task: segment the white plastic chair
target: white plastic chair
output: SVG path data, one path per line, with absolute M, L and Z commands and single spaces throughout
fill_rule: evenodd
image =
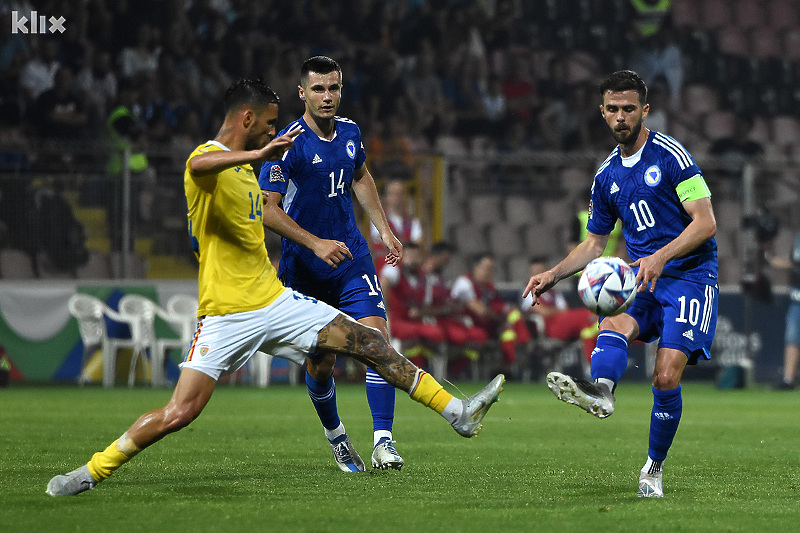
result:
M 156 339 L 155 349 L 162 362 L 166 362 L 167 351 L 171 349 L 179 349 L 184 356 L 191 347 L 197 327 L 197 320 L 198 300 L 192 296 L 180 294 L 171 297 L 167 302 L 165 309 L 155 305 L 155 312 L 161 319 L 168 323 L 177 334 L 179 338 L 168 338 L 160 337 Z
M 131 388 L 135 382 L 135 367 L 139 358 L 149 358 L 151 365 L 151 381 L 154 387 L 164 384 L 164 359 L 158 352 L 156 344 L 155 326 L 156 304 L 151 300 L 141 295 L 129 294 L 122 297 L 119 303 L 119 314 L 123 322 L 128 324 L 131 332 L 130 345 L 133 351 L 128 379 L 128 384 Z M 104 385 L 106 376 L 106 369 L 112 369 L 116 358 L 116 353 L 104 355 Z
M 103 387 L 110 387 L 114 384 L 116 356 L 119 348 L 135 348 L 132 339 L 118 339 L 109 337 L 105 321 L 106 317 L 118 322 L 129 323 L 127 318 L 109 307 L 101 300 L 88 294 L 76 293 L 70 299 L 68 305 L 70 313 L 75 317 L 78 323 L 80 335 L 84 346 L 83 368 L 88 358 L 99 346 L 103 351 Z M 83 372 L 79 378 L 79 382 L 84 383 L 87 379 Z

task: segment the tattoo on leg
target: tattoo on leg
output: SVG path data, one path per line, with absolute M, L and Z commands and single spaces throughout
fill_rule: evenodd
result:
M 318 350 L 349 356 L 365 364 L 371 368 L 390 384 L 403 390 L 409 391 L 416 373 L 417 367 L 402 355 L 396 352 L 385 339 L 380 331 L 363 325 L 341 314 L 321 330 L 318 336 Z

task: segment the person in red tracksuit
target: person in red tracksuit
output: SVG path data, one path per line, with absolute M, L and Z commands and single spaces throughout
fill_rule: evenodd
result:
M 504 362 L 507 370 L 516 362 L 518 347 L 527 345 L 531 339 L 530 333 L 519 309 L 502 299 L 493 283 L 494 259 L 491 254 L 485 253 L 476 257 L 469 272 L 459 277 L 454 284 L 451 293 L 452 298 L 465 306 L 466 313 L 473 324 L 486 332 L 487 338 L 499 339 Z
M 389 323 L 391 336 L 408 345 L 418 340 L 420 346 L 405 349 L 406 356 L 420 366 L 426 367 L 431 350 L 438 351 L 444 349 L 443 343 L 460 348 L 469 354 L 489 339 L 486 332 L 478 327 L 465 325 L 463 307 L 452 300 L 442 274 L 452 254 L 452 247 L 445 243 L 435 243 L 426 258 L 421 248 L 413 243 L 405 243 L 403 263 L 398 267 L 387 266 L 382 273 L 381 284 L 388 293 L 383 296 L 388 304 Z M 459 376 L 470 363 L 470 358 L 463 355 L 450 360 L 450 374 Z
M 386 184 L 382 192 L 381 201 L 390 227 L 399 240 L 404 243 L 412 242 L 421 246 L 423 239 L 423 229 L 420 220 L 416 217 L 410 214 L 408 194 L 404 182 L 397 180 L 392 180 Z M 373 252 L 377 271 L 379 275 L 386 264 L 384 259 L 385 249 L 378 232 L 374 225 L 370 225 L 370 247 Z
M 569 308 L 564 295 L 556 291 L 549 291 L 542 294 L 537 305 L 532 306 L 532 299 L 530 295 L 522 299 L 521 308 L 526 315 L 535 314 L 540 315 L 544 324 L 544 331 L 537 331 L 537 334 L 544 335 L 549 338 L 567 342 L 582 339 L 585 360 L 589 362 L 596 343 L 597 335 L 599 331 L 598 322 L 598 317 L 584 307 Z M 533 276 L 545 271 L 547 267 L 546 257 L 532 257 L 530 268 L 530 275 Z M 534 324 L 530 325 L 535 328 Z
M 420 268 L 423 261 L 423 253 L 420 247 L 411 241 L 404 244 L 404 258 L 402 264 L 396 266 L 386 265 L 381 272 L 381 285 L 384 290 L 384 299 L 387 304 L 390 336 L 395 339 L 407 344 L 417 341 L 426 349 L 438 350 L 441 344 L 446 341 L 444 329 L 433 320 L 428 319 L 424 313 L 425 301 L 425 274 Z M 413 352 L 420 350 L 405 349 L 407 356 L 414 357 Z

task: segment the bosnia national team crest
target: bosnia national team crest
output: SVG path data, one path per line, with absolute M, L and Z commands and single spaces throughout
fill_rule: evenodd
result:
M 279 164 L 275 164 L 271 166 L 269 173 L 269 182 L 284 182 L 285 180 L 283 176 L 281 168 Z
M 650 186 L 656 186 L 660 181 L 661 177 L 661 173 L 660 169 L 657 165 L 653 165 L 647 169 L 644 175 L 645 182 Z
M 346 149 L 348 156 L 352 159 L 356 158 L 355 157 L 356 152 L 355 145 L 353 140 L 349 140 L 346 144 Z

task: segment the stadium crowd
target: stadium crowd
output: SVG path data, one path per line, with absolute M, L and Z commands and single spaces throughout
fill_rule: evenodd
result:
M 666 4 L 644 0 L 566 1 L 370 0 L 326 3 L 231 0 L 147 0 L 136 2 L 89 0 L 82 2 L 13 0 L 4 3 L 0 23 L 0 100 L 4 143 L 31 137 L 91 140 L 106 134 L 109 115 L 120 103 L 131 108 L 133 120 L 144 130 L 143 142 L 161 147 L 174 146 L 185 150 L 197 138 L 212 135 L 221 93 L 236 77 L 258 75 L 270 84 L 283 100 L 282 114 L 292 117 L 303 109 L 296 95 L 296 66 L 301 58 L 321 53 L 338 59 L 345 74 L 346 114 L 366 129 L 364 137 L 382 145 L 382 152 L 446 149 L 442 139 L 452 135 L 461 141 L 490 134 L 498 150 L 541 149 L 569 150 L 607 148 L 600 121 L 586 119 L 596 114 L 595 82 L 599 73 L 633 65 L 670 104 L 665 113 L 678 113 L 685 83 L 697 81 L 706 59 L 698 58 L 698 41 L 714 35 L 675 27 L 663 6 L 642 11 L 641 6 Z M 14 33 L 14 21 L 33 12 L 64 16 L 66 32 L 51 34 Z M 748 95 L 736 97 L 724 92 L 731 110 L 756 105 Z M 723 88 L 726 73 L 703 72 Z M 783 94 L 774 105 L 789 105 Z

